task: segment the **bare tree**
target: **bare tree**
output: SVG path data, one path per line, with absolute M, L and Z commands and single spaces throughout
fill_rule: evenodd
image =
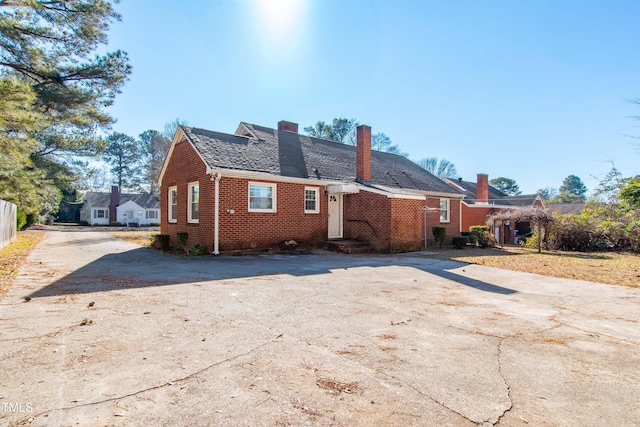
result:
M 454 164 L 448 160 L 444 159 L 440 159 L 440 160 L 436 157 L 431 157 L 429 158 L 425 158 L 418 161 L 417 164 L 426 170 L 439 178 L 456 178 L 458 174 L 456 168 Z

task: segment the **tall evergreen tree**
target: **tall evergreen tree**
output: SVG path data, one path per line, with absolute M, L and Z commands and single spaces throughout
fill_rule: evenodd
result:
M 166 138 L 163 134 L 154 130 L 148 130 L 139 135 L 141 147 L 144 153 L 144 160 L 143 167 L 146 181 L 152 194 L 159 194 L 158 181 L 162 167 L 171 144 L 171 140 Z
M 501 177 L 490 179 L 489 184 L 501 191 L 505 194 L 509 196 L 513 196 L 521 194 L 522 192 L 519 187 L 515 180 L 509 178 Z
M 587 187 L 578 176 L 574 175 L 568 175 L 565 179 L 559 189 L 559 193 L 565 193 L 572 194 L 578 197 L 584 201 L 587 191 Z
M 108 144 L 104 151 L 103 155 L 106 162 L 111 166 L 110 170 L 121 193 L 124 188 L 138 191 L 143 190 L 142 184 L 144 179 L 144 170 L 142 160 L 142 151 L 135 139 L 125 134 L 114 132 L 107 138 Z
M 76 155 L 96 155 L 104 146 L 104 142 L 95 131 L 108 128 L 112 120 L 105 110 L 113 101 L 131 71 L 126 53 L 119 51 L 94 56 L 94 52 L 108 41 L 106 34 L 110 24 L 119 18 L 113 7 L 117 0 L 0 0 L 0 81 L 20 81 L 22 86 L 19 92 L 34 98 L 22 104 L 20 110 L 39 119 L 39 126 L 26 125 L 15 130 L 1 125 L 0 133 L 11 129 L 9 149 L 6 144 L 0 145 L 0 155 L 3 160 L 12 156 L 11 152 L 27 138 L 29 154 L 21 157 L 18 174 L 37 175 L 39 179 L 23 181 L 22 185 L 31 189 L 20 194 L 36 194 L 35 200 L 18 194 L 17 205 L 47 210 L 56 181 L 74 179 L 74 163 L 70 160 Z M 4 197 L 8 182 L 0 177 L 0 197 Z M 47 170 L 50 166 L 56 170 Z

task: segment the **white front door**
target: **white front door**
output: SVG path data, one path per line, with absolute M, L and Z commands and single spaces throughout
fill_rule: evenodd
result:
M 343 214 L 342 209 L 343 194 L 339 193 L 334 193 L 328 195 L 328 238 L 330 239 L 343 238 L 343 223 L 342 218 Z

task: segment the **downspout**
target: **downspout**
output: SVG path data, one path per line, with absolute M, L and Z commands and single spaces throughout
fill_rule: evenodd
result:
M 459 234 L 463 231 L 462 228 L 462 218 L 463 212 L 462 199 L 460 199 L 459 201 L 458 199 L 459 223 L 459 233 L 457 234 L 461 235 Z
M 210 178 L 214 181 L 214 234 L 213 255 L 219 255 L 219 182 L 221 178 L 221 174 L 222 173 L 218 172 Z

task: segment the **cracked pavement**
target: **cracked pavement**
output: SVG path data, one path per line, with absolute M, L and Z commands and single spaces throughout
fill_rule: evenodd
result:
M 11 290 L 0 302 L 0 425 L 190 425 L 269 426 L 273 425 L 392 426 L 640 425 L 640 290 L 529 274 L 431 259 L 419 253 L 396 255 L 345 255 L 322 252 L 303 254 L 265 254 L 237 257 L 176 258 L 132 245 L 98 232 L 47 232 L 44 241 L 33 251 Z

